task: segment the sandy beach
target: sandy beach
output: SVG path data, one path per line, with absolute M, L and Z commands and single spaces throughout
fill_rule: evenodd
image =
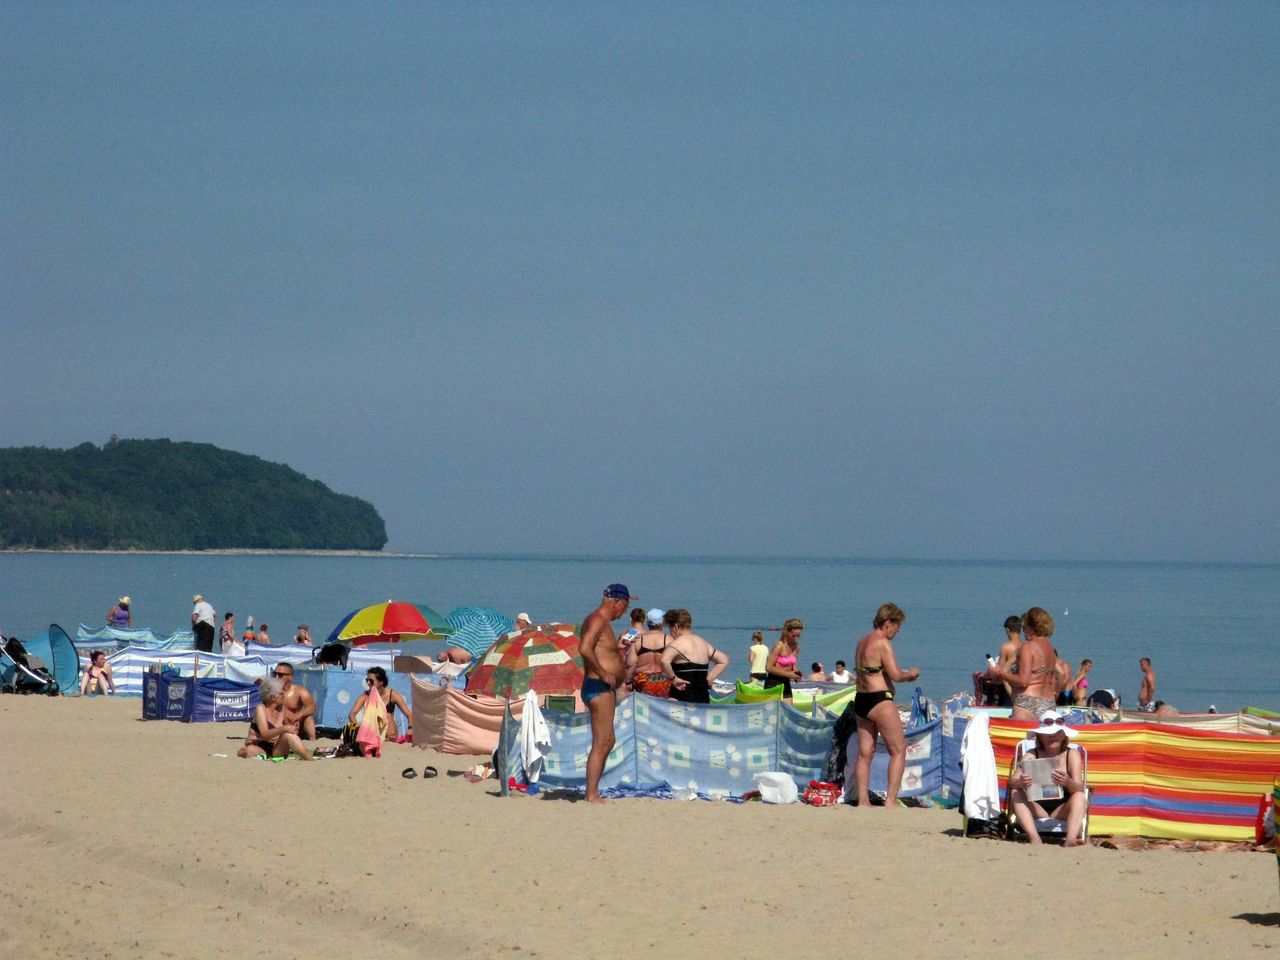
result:
M 1041 936 L 1047 949 L 1165 958 L 1253 955 L 1252 948 L 1280 948 L 1280 914 L 1275 858 L 1266 854 L 1131 852 L 1092 847 L 1070 851 L 960 838 L 957 812 L 620 800 L 601 808 L 549 798 L 498 797 L 495 781 L 471 785 L 459 775 L 473 761 L 390 744 L 383 759 L 271 764 L 234 758 L 243 724 L 142 723 L 140 701 L 2 697 L 4 854 L 0 861 L 0 953 L 35 958 L 241 958 L 262 951 L 282 958 L 342 958 L 368 947 L 377 957 L 781 957 L 860 953 L 897 957 L 1022 957 Z M 437 766 L 436 779 L 402 779 L 404 766 Z

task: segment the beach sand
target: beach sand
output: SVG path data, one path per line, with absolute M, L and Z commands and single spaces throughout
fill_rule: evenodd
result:
M 346 958 L 365 948 L 380 960 L 404 957 L 800 957 L 804 956 L 1003 957 L 1097 953 L 1110 957 L 1179 958 L 1255 955 L 1254 948 L 1280 948 L 1280 906 L 1275 857 L 1258 853 L 1122 852 L 1090 847 L 1071 851 L 961 838 L 956 811 L 789 807 L 624 799 L 599 808 L 562 800 L 498 796 L 495 781 L 472 785 L 456 775 L 474 761 L 391 744 L 382 759 L 272 764 L 233 757 L 246 725 L 141 722 L 141 700 L 1 697 L 3 851 L 0 861 L 0 956 L 32 958 L 240 958 L 263 952 L 277 958 Z M 438 766 L 439 778 L 404 780 L 403 767 Z

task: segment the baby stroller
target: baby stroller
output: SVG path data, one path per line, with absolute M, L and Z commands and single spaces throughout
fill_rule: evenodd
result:
M 42 659 L 29 653 L 18 638 L 9 638 L 0 645 L 0 693 L 58 695 L 60 691 L 57 682 Z

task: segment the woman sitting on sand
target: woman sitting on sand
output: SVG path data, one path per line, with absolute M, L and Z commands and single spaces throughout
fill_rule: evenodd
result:
M 854 703 L 858 740 L 854 782 L 858 805 L 869 806 L 869 786 L 870 772 L 878 735 L 884 742 L 889 754 L 886 806 L 895 806 L 905 767 L 905 734 L 894 697 L 896 683 L 916 681 L 921 674 L 917 668 L 902 669 L 898 667 L 892 643 L 906 617 L 905 612 L 890 602 L 879 607 L 873 622 L 873 631 L 859 640 L 855 653 L 856 693 Z
M 82 677 L 80 691 L 81 695 L 96 693 L 103 695 L 115 693 L 114 681 L 111 667 L 106 661 L 106 654 L 100 650 L 93 650 L 89 656 L 90 663 Z
M 798 668 L 799 641 L 804 627 L 803 621 L 793 618 L 787 620 L 783 625 L 781 637 L 773 646 L 766 661 L 766 678 L 763 685 L 766 689 L 779 686 L 783 686 L 783 698 L 788 699 L 792 697 L 791 682 L 801 680 L 802 675 Z
M 692 618 L 688 610 L 680 609 L 673 612 L 671 639 L 661 657 L 662 671 L 672 677 L 670 698 L 691 703 L 710 703 L 710 684 L 728 667 L 728 656 L 691 630 Z
M 349 713 L 348 722 L 356 723 L 371 692 L 375 691 L 382 700 L 387 710 L 387 727 L 384 739 L 401 743 L 398 731 L 398 727 L 394 714 L 397 706 L 406 717 L 405 737 L 412 731 L 411 713 L 408 705 L 399 692 L 389 688 L 387 675 L 383 667 L 375 666 L 367 671 L 365 684 L 368 692 L 360 695 Z
M 1032 781 L 1030 775 L 1019 772 L 1012 772 L 1008 781 L 1010 809 L 1032 845 L 1042 842 L 1034 824 L 1037 818 L 1049 818 L 1066 822 L 1066 846 L 1076 846 L 1084 842 L 1081 836 L 1086 799 L 1080 753 L 1069 749 L 1069 740 L 1077 731 L 1067 726 L 1058 711 L 1048 710 L 1039 718 L 1040 726 L 1032 731 L 1035 736 L 1035 747 L 1025 752 L 1022 759 L 1054 759 L 1056 764 L 1052 774 L 1053 782 L 1064 789 L 1065 797 L 1055 800 L 1029 801 L 1026 792 Z
M 299 724 L 286 722 L 284 711 L 284 686 L 281 680 L 271 676 L 259 681 L 260 704 L 255 710 L 244 745 L 237 751 L 240 758 L 285 758 L 295 754 L 305 760 L 315 759 L 299 736 Z
M 1016 670 L 1007 670 L 997 666 L 989 668 L 988 673 L 992 678 L 1008 683 L 1014 692 L 1011 719 L 1034 722 L 1046 711 L 1054 707 L 1059 688 L 1057 664 L 1058 658 L 1048 639 L 1053 634 L 1055 625 L 1052 617 L 1044 608 L 1034 607 L 1021 617 L 1024 641 L 1018 649 Z M 1061 685 L 1066 686 L 1069 676 Z
M 669 696 L 671 685 L 671 677 L 662 667 L 662 657 L 668 646 L 668 636 L 663 627 L 664 610 L 653 608 L 646 613 L 643 631 L 633 640 L 628 649 L 626 659 L 627 676 L 634 692 L 665 698 Z

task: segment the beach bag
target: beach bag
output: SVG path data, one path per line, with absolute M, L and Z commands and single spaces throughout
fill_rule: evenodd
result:
M 363 756 L 363 749 L 357 738 L 357 733 L 359 729 L 359 724 L 353 721 L 345 724 L 341 731 L 340 738 L 341 742 L 337 756 Z
M 807 804 L 815 806 L 833 806 L 841 803 L 842 788 L 839 784 L 823 781 L 811 780 L 804 792 L 802 799 Z

